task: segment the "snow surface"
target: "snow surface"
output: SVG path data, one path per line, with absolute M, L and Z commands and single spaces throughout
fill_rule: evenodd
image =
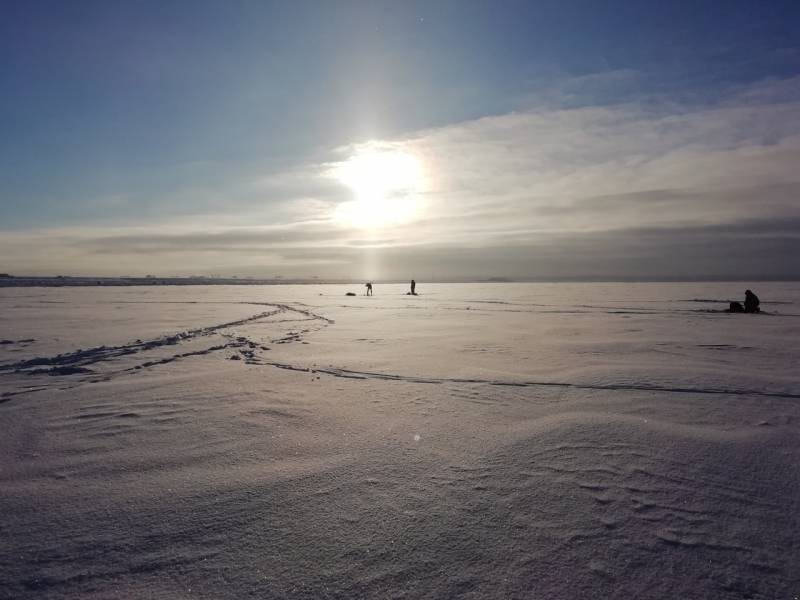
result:
M 363 297 L 364 286 L 225 286 L 93 288 L 5 288 L 0 291 L 0 598 L 797 598 L 800 582 L 800 283 L 752 283 L 767 315 L 724 314 L 729 301 L 743 298 L 743 283 L 599 284 L 418 284 L 418 297 L 405 296 L 405 285 L 375 285 L 375 297 Z

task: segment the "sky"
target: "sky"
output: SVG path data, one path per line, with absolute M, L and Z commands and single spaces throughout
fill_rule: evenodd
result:
M 800 6 L 797 2 L 433 1 L 89 1 L 0 0 L 0 271 L 20 275 L 193 275 L 369 279 L 468 280 L 498 277 L 525 280 L 602 279 L 800 279 Z

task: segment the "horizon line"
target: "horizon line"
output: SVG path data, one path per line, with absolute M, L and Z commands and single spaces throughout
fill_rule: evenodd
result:
M 406 284 L 412 279 L 375 279 L 295 277 L 207 276 L 115 276 L 51 275 L 45 276 L 0 274 L 0 287 L 53 287 L 126 286 L 173 285 L 362 285 L 369 280 L 372 284 L 384 285 Z M 500 277 L 444 278 L 418 279 L 418 283 L 436 284 L 507 283 L 687 283 L 800 282 L 800 276 L 793 277 L 737 276 L 700 277 L 678 276 L 646 277 L 599 276 L 593 277 L 538 277 L 520 278 Z

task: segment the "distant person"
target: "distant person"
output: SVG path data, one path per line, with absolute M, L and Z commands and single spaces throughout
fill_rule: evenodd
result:
M 759 298 L 749 289 L 745 291 L 744 312 L 749 313 L 756 313 L 760 312 L 760 303 Z
M 373 294 L 373 287 L 371 282 L 369 282 L 365 284 L 366 286 L 366 295 L 368 296 L 372 296 Z
M 416 283 L 414 279 L 412 279 L 410 284 L 411 294 L 412 295 L 416 295 L 415 289 L 416 287 Z

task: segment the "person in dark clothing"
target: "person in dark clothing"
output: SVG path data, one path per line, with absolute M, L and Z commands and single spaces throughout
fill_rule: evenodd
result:
M 369 282 L 365 284 L 366 286 L 366 295 L 369 296 L 373 295 L 373 287 L 371 282 Z
M 749 313 L 756 313 L 760 312 L 760 302 L 758 297 L 750 290 L 746 290 L 745 295 L 744 312 Z
M 411 283 L 411 293 L 412 295 L 416 295 L 415 289 L 416 285 L 415 279 L 414 281 L 412 278 Z

